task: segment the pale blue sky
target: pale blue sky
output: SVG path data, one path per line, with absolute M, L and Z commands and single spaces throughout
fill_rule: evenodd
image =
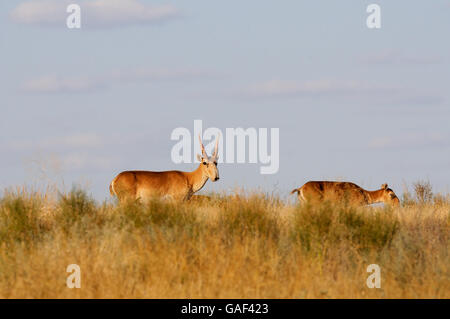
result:
M 34 8 L 26 7 L 25 0 L 0 2 L 0 108 L 1 188 L 16 185 L 43 183 L 38 167 L 45 167 L 49 180 L 63 182 L 69 188 L 74 183 L 88 183 L 91 191 L 99 199 L 108 198 L 108 183 L 120 170 L 133 169 L 162 170 L 193 170 L 194 164 L 173 164 L 169 153 L 174 143 L 169 136 L 177 126 L 192 129 L 194 119 L 202 119 L 204 127 L 257 127 L 280 128 L 280 171 L 274 175 L 259 175 L 260 164 L 224 164 L 220 166 L 221 180 L 217 183 L 207 183 L 203 192 L 228 190 L 236 186 L 279 191 L 282 195 L 309 180 L 342 179 L 353 181 L 368 189 L 374 189 L 387 182 L 400 194 L 403 184 L 422 179 L 429 180 L 437 191 L 450 192 L 450 43 L 447 39 L 450 28 L 450 1 L 298 1 L 175 1 L 111 0 L 121 6 L 128 2 L 130 10 L 119 15 L 106 5 L 105 11 L 90 11 L 93 3 L 105 6 L 105 0 L 68 1 L 82 6 L 82 30 L 70 30 L 65 27 L 66 13 L 54 5 L 63 2 L 33 0 Z M 366 26 L 366 6 L 371 3 L 381 4 L 382 29 L 370 31 Z

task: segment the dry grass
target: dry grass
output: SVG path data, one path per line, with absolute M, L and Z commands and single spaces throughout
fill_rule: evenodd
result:
M 22 191 L 7 193 L 0 201 L 0 298 L 446 298 L 450 298 L 449 251 L 450 199 L 440 195 L 439 200 L 415 201 L 411 199 L 402 207 L 394 210 L 387 208 L 334 206 L 328 203 L 318 207 L 289 205 L 275 197 L 259 194 L 236 197 L 213 195 L 210 199 L 187 203 L 174 203 L 155 200 L 147 205 L 97 203 L 82 191 L 76 190 L 58 197 Z M 70 264 L 79 264 L 82 276 L 81 289 L 66 288 L 66 267 Z M 367 266 L 374 263 L 381 267 L 381 289 L 370 289 L 366 286 Z

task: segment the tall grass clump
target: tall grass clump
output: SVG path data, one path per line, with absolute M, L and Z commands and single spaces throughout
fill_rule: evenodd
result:
M 279 222 L 276 212 L 278 203 L 272 199 L 264 195 L 253 195 L 249 197 L 238 197 L 233 200 L 225 202 L 217 224 L 218 228 L 224 232 L 225 236 L 230 239 L 250 237 L 262 237 L 274 240 L 278 238 L 280 233 Z
M 71 231 L 72 227 L 77 227 L 81 231 L 85 231 L 87 226 L 92 222 L 92 218 L 97 214 L 98 208 L 93 198 L 88 195 L 85 191 L 74 187 L 68 194 L 60 194 L 59 196 L 58 207 L 59 211 L 56 219 L 60 227 L 67 233 Z
M 38 240 L 46 230 L 45 225 L 40 222 L 39 216 L 39 212 L 42 206 L 43 199 L 38 194 L 34 193 L 28 194 L 22 191 L 15 192 L 17 193 L 8 192 L 0 201 L 0 242 L 11 242 L 15 241 L 26 242 L 30 242 Z
M 315 253 L 326 248 L 335 246 L 344 242 L 361 251 L 376 250 L 380 250 L 390 243 L 398 230 L 398 220 L 389 209 L 378 210 L 362 209 L 357 207 L 345 205 L 336 205 L 329 202 L 326 202 L 321 205 L 314 206 L 310 205 L 300 206 L 296 209 L 292 226 L 291 235 L 301 243 L 303 249 L 309 252 Z
M 0 200 L 0 298 L 450 298 L 450 254 L 448 249 L 450 242 L 450 203 L 448 195 L 433 195 L 433 200 L 420 201 L 415 197 L 407 204 L 400 207 L 356 207 L 343 203 L 326 202 L 320 205 L 290 204 L 281 200 L 276 196 L 262 193 L 205 196 L 191 202 L 177 202 L 155 198 L 147 202 L 114 203 L 110 201 L 98 203 L 83 189 L 76 188 L 57 197 L 35 192 L 7 192 Z M 68 289 L 65 283 L 68 275 L 66 269 L 71 263 L 81 266 L 82 289 Z M 381 289 L 369 289 L 366 284 L 369 264 L 378 264 L 381 269 Z
M 413 182 L 413 186 L 417 202 L 421 204 L 429 203 L 432 201 L 433 197 L 432 187 L 430 182 L 428 181 L 419 181 L 414 183 Z
M 193 208 L 188 205 L 179 205 L 179 203 L 172 201 L 166 201 L 156 198 L 147 202 L 143 203 L 136 201 L 130 201 L 120 204 L 115 213 L 120 219 L 121 226 L 131 230 L 136 229 L 143 230 L 151 234 L 158 234 L 173 239 L 184 235 L 195 236 L 199 230 L 198 223 L 199 225 L 198 217 Z

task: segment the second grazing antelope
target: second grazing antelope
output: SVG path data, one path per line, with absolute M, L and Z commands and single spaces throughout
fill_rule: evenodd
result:
M 299 188 L 292 190 L 291 194 L 297 193 L 299 200 L 305 202 L 318 202 L 326 200 L 337 201 L 346 201 L 353 204 L 362 205 L 367 205 L 381 202 L 386 204 L 398 206 L 400 202 L 393 190 L 389 188 L 387 184 L 383 184 L 379 190 L 371 191 L 366 190 L 355 184 L 350 182 L 320 181 L 309 181 Z
M 207 155 L 205 148 L 199 135 L 199 140 L 201 147 L 202 155 L 196 155 L 200 163 L 197 169 L 191 172 L 175 171 L 162 171 L 158 172 L 152 171 L 125 171 L 116 176 L 110 185 L 110 195 L 117 196 L 120 201 L 128 199 L 136 200 L 140 199 L 145 201 L 155 196 L 162 197 L 167 197 L 179 200 L 189 200 L 193 194 L 200 190 L 210 178 L 214 182 L 219 180 L 219 174 L 217 166 L 218 156 L 218 137 L 216 140 L 214 151 L 211 157 Z

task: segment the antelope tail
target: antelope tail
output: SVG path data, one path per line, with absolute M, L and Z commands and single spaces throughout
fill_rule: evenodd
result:
M 295 188 L 297 189 L 292 190 L 290 194 L 293 194 L 298 193 L 299 195 L 300 191 L 299 188 Z

